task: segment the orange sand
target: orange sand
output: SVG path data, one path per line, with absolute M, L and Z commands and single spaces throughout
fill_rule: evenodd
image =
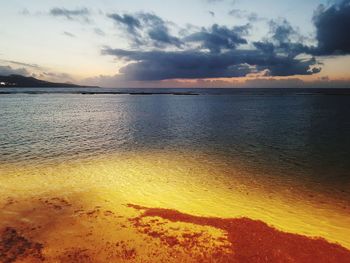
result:
M 350 251 L 338 244 L 331 243 L 321 238 L 312 238 L 301 235 L 282 232 L 261 221 L 247 218 L 236 218 L 230 219 L 196 216 L 169 209 L 151 208 L 131 204 L 120 207 L 120 214 L 108 209 L 108 201 L 104 206 L 84 207 L 79 201 L 73 202 L 61 197 L 21 200 L 8 199 L 1 211 L 7 211 L 6 215 L 2 215 L 7 225 L 0 224 L 0 262 L 6 263 L 17 262 L 322 262 L 350 262 Z M 75 195 L 71 200 L 78 200 Z
M 304 188 L 302 183 L 285 182 L 245 170 L 238 162 L 229 166 L 212 157 L 194 154 L 158 153 L 146 153 L 101 157 L 94 160 L 74 160 L 56 164 L 0 165 L 0 262 L 6 263 L 15 262 L 75 262 L 143 262 L 295 262 L 350 262 L 349 207 L 346 197 L 335 198 Z

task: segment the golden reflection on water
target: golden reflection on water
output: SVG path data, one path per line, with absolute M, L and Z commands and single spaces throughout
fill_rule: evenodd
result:
M 145 236 L 131 219 L 139 215 L 140 212 L 125 205 L 134 204 L 147 207 L 158 207 L 177 210 L 189 214 L 198 216 L 227 218 L 246 217 L 263 221 L 283 231 L 314 237 L 321 237 L 350 249 L 350 227 L 349 207 L 347 201 L 308 189 L 300 182 L 277 178 L 271 175 L 262 176 L 247 169 L 241 163 L 232 161 L 230 165 L 216 157 L 196 152 L 183 153 L 161 151 L 163 152 L 142 152 L 101 156 L 94 159 L 76 160 L 47 165 L 32 164 L 24 165 L 1 164 L 0 169 L 0 197 L 1 202 L 0 229 L 11 227 L 34 242 L 44 245 L 40 252 L 44 258 L 64 262 L 90 262 L 92 253 L 95 262 L 104 262 L 114 259 L 139 262 L 153 262 L 152 258 L 169 261 L 169 257 L 180 258 L 185 262 L 190 262 L 196 254 L 206 257 L 218 251 L 225 252 L 227 245 L 224 232 L 216 228 L 176 222 L 168 223 L 165 230 L 162 221 L 143 222 L 142 230 L 150 224 L 154 225 L 152 232 Z M 193 243 L 191 253 L 181 250 L 161 249 L 161 242 L 166 242 L 171 248 L 174 240 L 172 232 L 181 233 L 182 239 L 176 242 L 189 242 L 186 235 L 193 235 L 197 243 Z M 156 239 L 151 237 L 159 236 L 161 232 L 163 239 Z

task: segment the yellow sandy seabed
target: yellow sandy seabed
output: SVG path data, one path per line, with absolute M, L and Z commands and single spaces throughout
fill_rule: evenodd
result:
M 17 241 L 17 249 L 24 251 L 21 255 L 7 249 L 8 262 L 34 262 L 45 259 L 51 262 L 119 262 L 132 260 L 136 262 L 153 262 L 157 261 L 192 262 L 198 253 L 204 261 L 219 250 L 224 253 L 228 246 L 224 231 L 213 227 L 196 225 L 183 222 L 164 222 L 160 218 L 146 219 L 141 222 L 133 220 L 141 212 L 126 204 L 172 209 L 198 216 L 227 218 L 246 217 L 263 221 L 279 230 L 314 237 L 321 237 L 350 249 L 350 226 L 349 207 L 347 201 L 320 194 L 304 187 L 302 182 L 285 181 L 268 175 L 253 174 L 239 162 L 233 162 L 229 165 L 216 157 L 197 152 L 182 153 L 169 151 L 154 151 L 108 155 L 82 160 L 76 160 L 47 164 L 0 164 L 0 197 L 1 202 L 0 227 L 4 236 Z M 191 247 L 190 252 L 171 245 L 175 234 L 182 237 L 176 241 Z M 163 249 L 162 243 L 167 242 L 169 249 Z M 152 233 L 148 228 L 152 224 Z

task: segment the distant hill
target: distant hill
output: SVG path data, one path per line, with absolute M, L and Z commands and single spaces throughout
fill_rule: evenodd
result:
M 54 87 L 93 87 L 91 86 L 84 86 L 68 83 L 60 83 L 50 82 L 42 80 L 37 79 L 33 77 L 27 77 L 20 75 L 10 75 L 6 76 L 0 76 L 0 88 L 3 87 Z

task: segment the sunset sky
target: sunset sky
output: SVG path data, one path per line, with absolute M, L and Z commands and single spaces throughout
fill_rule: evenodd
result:
M 21 1 L 17 0 L 6 1 L 0 0 L 0 75 L 19 74 L 57 82 L 70 82 L 107 87 L 303 87 L 307 86 L 328 87 L 346 87 L 350 80 L 350 0 L 333 1 L 321 0 L 245 0 L 195 0 L 191 1 L 131 0 L 127 1 L 109 0 L 52 1 L 42 0 Z

